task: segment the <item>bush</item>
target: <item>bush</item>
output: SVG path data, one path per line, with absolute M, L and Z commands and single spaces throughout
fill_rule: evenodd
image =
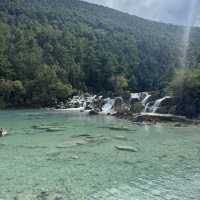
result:
M 132 112 L 137 113 L 141 113 L 144 109 L 144 107 L 142 103 L 140 102 L 135 102 L 133 106 L 132 104 L 133 108 L 131 110 Z

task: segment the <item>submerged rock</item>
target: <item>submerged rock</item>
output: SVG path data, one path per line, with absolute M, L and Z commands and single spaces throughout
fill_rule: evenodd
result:
M 114 130 L 114 131 L 133 131 L 134 130 L 129 129 L 125 127 L 122 127 L 120 128 L 120 127 L 109 127 L 110 130 Z M 134 131 L 135 131 L 135 130 Z
M 135 148 L 130 146 L 115 146 L 116 149 L 122 151 L 134 152 L 138 152 L 138 149 Z
M 90 112 L 89 110 L 89 115 L 98 115 L 100 113 L 96 110 L 91 110 Z
M 126 127 L 111 127 L 113 126 L 109 127 L 110 126 L 106 127 L 98 127 L 100 128 L 104 128 L 109 129 L 115 131 L 128 131 L 126 132 L 131 131 L 135 131 L 137 130 L 133 130 Z
M 124 136 L 115 136 L 114 138 L 118 140 L 123 140 L 124 141 L 129 140 Z
M 81 137 L 91 138 L 92 136 L 89 134 L 79 134 L 81 135 L 76 135 L 72 136 L 72 138 L 76 138 Z
M 54 132 L 63 131 L 65 127 L 61 126 L 57 126 L 51 125 L 47 126 L 49 125 L 36 125 L 32 126 L 33 129 L 49 132 Z
M 75 155 L 73 156 L 71 156 L 70 159 L 75 160 L 79 159 L 79 157 Z
M 46 130 L 52 126 L 47 126 L 39 125 L 35 125 L 31 127 L 34 129 L 41 130 Z
M 52 127 L 48 128 L 44 131 L 49 132 L 54 132 L 63 131 L 63 129 L 61 128 Z
M 78 145 L 85 145 L 89 142 L 85 140 L 80 140 L 75 142 L 77 146 Z

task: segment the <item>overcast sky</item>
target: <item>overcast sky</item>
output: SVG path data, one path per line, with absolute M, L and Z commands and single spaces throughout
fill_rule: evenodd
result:
M 176 24 L 188 24 L 188 20 L 192 21 L 192 23 L 196 25 L 200 25 L 200 0 L 82 0 L 88 2 L 102 5 L 116 9 L 145 18 L 153 20 L 159 21 Z

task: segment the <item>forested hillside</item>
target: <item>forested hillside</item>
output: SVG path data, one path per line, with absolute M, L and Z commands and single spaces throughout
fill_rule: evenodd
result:
M 19 106 L 23 105 L 28 106 L 43 106 L 50 105 L 56 100 L 62 100 L 66 98 L 75 91 L 103 92 L 106 91 L 119 92 L 126 88 L 133 91 L 142 91 L 153 90 L 162 88 L 172 75 L 175 68 L 180 66 L 179 59 L 183 29 L 182 27 L 153 22 L 145 20 L 107 8 L 86 3 L 74 0 L 2 0 L 0 2 L 0 102 L 1 106 Z M 191 46 L 189 53 L 190 62 L 193 67 L 200 61 L 200 29 L 195 28 L 192 33 Z

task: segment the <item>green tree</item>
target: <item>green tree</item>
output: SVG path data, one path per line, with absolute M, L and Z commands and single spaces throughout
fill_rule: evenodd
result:
M 2 79 L 0 81 L 0 95 L 1 103 L 9 106 L 10 104 L 14 106 L 18 106 L 25 103 L 24 102 L 25 89 L 21 81 L 17 80 L 17 81 L 6 80 Z
M 111 79 L 112 84 L 115 92 L 117 95 L 121 95 L 125 88 L 126 89 L 128 85 L 127 79 L 122 75 L 116 75 L 118 76 L 113 76 Z
M 170 83 L 170 87 L 172 94 L 175 98 L 176 103 L 177 107 L 177 113 L 183 115 L 185 115 L 191 117 L 195 117 L 199 115 L 200 113 L 200 68 L 198 67 L 199 68 L 189 69 L 190 68 L 177 70 L 176 74 L 172 82 Z

